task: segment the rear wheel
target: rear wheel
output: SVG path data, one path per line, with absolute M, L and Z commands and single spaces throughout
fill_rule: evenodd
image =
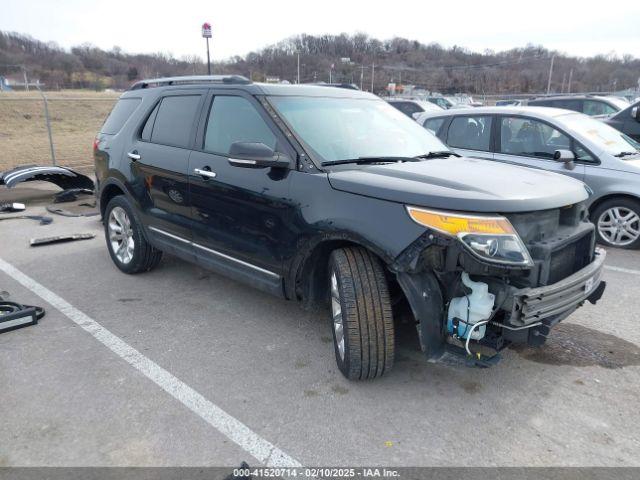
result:
M 329 285 L 331 296 L 331 312 L 335 354 L 338 367 L 345 377 L 351 380 L 360 380 L 376 378 L 381 376 L 392 368 L 394 357 L 394 326 L 387 282 L 383 268 L 379 260 L 364 248 L 350 247 L 336 250 L 330 255 L 329 274 Z
M 615 198 L 605 201 L 595 209 L 592 216 L 592 220 L 596 226 L 598 240 L 602 245 L 629 249 L 636 249 L 640 248 L 640 202 L 627 198 Z
M 113 261 L 121 271 L 131 274 L 148 271 L 156 267 L 162 258 L 162 252 L 149 244 L 144 236 L 140 225 L 136 218 L 130 202 L 123 196 L 116 196 L 109 201 L 105 210 L 104 221 L 106 241 L 109 253 Z

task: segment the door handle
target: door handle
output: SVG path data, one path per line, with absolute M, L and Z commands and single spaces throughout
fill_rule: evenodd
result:
M 137 150 L 133 150 L 135 151 L 129 152 L 128 151 L 127 155 L 131 160 L 136 161 L 141 159 L 141 155 L 139 154 L 138 154 Z
M 203 167 L 203 169 L 196 168 L 195 167 L 194 172 L 204 178 L 205 180 L 216 177 L 216 173 L 212 171 L 211 171 L 209 167 Z

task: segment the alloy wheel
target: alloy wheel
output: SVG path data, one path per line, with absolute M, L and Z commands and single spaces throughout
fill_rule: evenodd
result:
M 121 206 L 116 206 L 110 211 L 108 222 L 108 234 L 112 250 L 119 261 L 123 264 L 128 264 L 132 260 L 134 252 L 135 244 L 133 237 L 133 233 L 130 220 L 125 210 Z
M 597 228 L 602 238 L 612 245 L 620 247 L 629 245 L 636 241 L 640 236 L 640 217 L 635 211 L 625 207 L 620 206 L 610 208 L 604 211 L 597 220 Z
M 331 279 L 331 301 L 333 325 L 336 345 L 341 359 L 344 361 L 345 353 L 345 347 L 344 328 L 340 296 L 337 277 L 335 272 L 332 272 Z

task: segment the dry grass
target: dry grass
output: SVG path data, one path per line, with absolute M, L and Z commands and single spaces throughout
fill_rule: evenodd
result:
M 119 93 L 102 93 L 87 91 L 65 91 L 63 92 L 47 92 L 53 139 L 57 164 L 77 168 L 86 171 L 92 171 L 92 141 L 118 97 Z M 51 157 L 45 119 L 43 101 L 37 92 L 2 92 L 0 96 L 0 171 L 24 164 L 35 164 L 46 165 L 51 164 Z

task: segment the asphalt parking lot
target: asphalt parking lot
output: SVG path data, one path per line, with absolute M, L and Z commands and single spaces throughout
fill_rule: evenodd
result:
M 383 465 L 388 466 L 640 466 L 640 416 L 638 409 L 640 378 L 640 331 L 638 327 L 640 252 L 608 250 L 607 291 L 598 306 L 587 305 L 558 327 L 544 349 L 505 350 L 502 362 L 489 369 L 468 368 L 456 361 L 427 363 L 409 332 L 401 332 L 394 371 L 374 382 L 354 383 L 344 380 L 335 365 L 327 315 L 304 312 L 298 305 L 272 297 L 168 256 L 156 271 L 131 277 L 117 271 L 108 255 L 98 217 L 71 218 L 56 216 L 48 227 L 29 220 L 0 221 L 0 290 L 9 291 L 13 301 L 44 306 L 48 312 L 38 325 L 0 335 L 0 466 L 193 466 L 296 463 L 319 466 Z M 84 232 L 97 234 L 94 240 L 31 248 L 29 238 Z M 28 214 L 43 214 L 43 206 L 33 206 Z

